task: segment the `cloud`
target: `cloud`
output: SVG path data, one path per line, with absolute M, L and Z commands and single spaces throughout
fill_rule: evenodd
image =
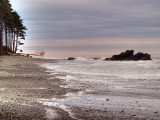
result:
M 110 38 L 114 38 L 119 39 L 120 43 L 122 38 L 134 38 L 133 41 L 135 41 L 134 39 L 156 38 L 160 38 L 160 6 L 159 8 L 160 1 L 156 0 L 150 1 L 152 0 L 23 0 L 23 2 L 20 0 L 13 0 L 18 3 L 20 12 L 25 21 L 25 23 L 29 29 L 28 33 L 28 39 L 38 41 L 43 43 L 43 40 L 59 40 L 64 39 L 67 41 L 73 40 L 82 39 L 85 44 L 85 39 L 104 39 L 109 40 Z M 95 49 L 101 49 L 94 46 L 92 49 L 95 47 Z M 71 49 L 75 49 L 74 45 Z M 123 46 L 125 48 L 129 47 Z M 83 46 L 80 47 L 83 49 Z
M 62 39 L 67 38 L 65 39 L 88 38 L 93 38 L 122 37 L 160 37 L 160 21 L 159 23 L 160 15 L 159 13 L 160 9 L 157 5 L 160 2 L 156 0 L 151 2 L 148 0 L 129 0 L 131 1 L 125 0 L 118 1 L 116 0 L 80 0 L 82 1 L 76 0 L 37 0 L 33 1 L 29 0 L 24 0 L 24 3 L 29 6 L 25 8 L 29 15 L 26 18 L 28 25 L 37 29 L 37 32 L 46 33 L 50 33 L 51 37 L 57 39 Z M 30 12 L 26 9 L 30 8 Z M 150 29 L 150 31 L 147 30 Z
M 30 42 L 27 44 L 24 45 L 27 47 L 31 50 L 35 50 L 42 49 L 48 51 L 69 51 L 90 52 L 102 52 L 104 53 L 108 51 L 119 51 L 120 49 L 124 51 L 127 49 L 131 49 L 144 51 L 143 50 L 144 48 L 146 53 L 150 51 L 150 49 L 155 50 L 155 49 L 157 50 L 159 49 L 160 51 L 159 46 L 160 42 L 159 39 L 87 39 L 81 40 L 83 39 L 69 40 L 70 41 L 63 39 L 65 40 L 54 40 L 50 39 L 52 40 L 44 40 L 40 42 L 38 41 L 40 40 Z

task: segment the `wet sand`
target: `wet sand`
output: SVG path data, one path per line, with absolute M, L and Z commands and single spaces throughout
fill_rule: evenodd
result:
M 0 119 L 9 120 L 32 120 L 30 119 L 39 120 L 73 120 L 71 119 L 93 120 L 144 120 L 143 115 L 140 119 L 134 115 L 126 115 L 124 111 L 122 111 L 119 113 L 115 113 L 111 111 L 103 111 L 89 108 L 79 107 L 74 106 L 70 107 L 70 112 L 65 111 L 57 106 L 52 106 L 44 105 L 38 102 L 38 99 L 65 98 L 65 94 L 69 92 L 77 92 L 80 90 L 68 88 L 59 87 L 65 85 L 64 82 L 59 79 L 55 79 L 55 77 L 47 72 L 47 69 L 40 67 L 41 64 L 46 63 L 57 62 L 54 60 L 50 60 L 24 57 L 20 56 L 4 56 L 0 58 L 3 61 L 0 61 L 0 115 Z

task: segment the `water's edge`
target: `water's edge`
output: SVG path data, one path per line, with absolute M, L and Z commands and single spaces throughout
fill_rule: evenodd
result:
M 159 87 L 160 83 L 160 60 L 156 59 L 151 61 L 130 61 L 124 62 L 126 61 L 117 62 L 113 61 L 107 62 L 100 60 L 88 60 L 83 59 L 79 60 L 73 61 L 62 60 L 58 60 L 58 63 L 48 64 L 44 64 L 43 66 L 47 67 L 51 73 L 55 75 L 55 77 L 60 79 L 64 81 L 68 86 L 60 86 L 62 87 L 68 87 L 80 89 L 85 90 L 78 93 L 69 93 L 66 95 L 66 99 L 58 99 L 54 98 L 50 99 L 40 99 L 39 102 L 46 105 L 59 107 L 71 113 L 69 106 L 73 106 L 84 107 L 102 110 L 111 110 L 116 112 L 125 111 L 129 114 L 134 114 L 141 117 L 143 116 L 150 119 L 155 117 L 155 119 L 160 117 L 159 112 L 160 114 L 160 105 L 159 101 L 160 97 Z

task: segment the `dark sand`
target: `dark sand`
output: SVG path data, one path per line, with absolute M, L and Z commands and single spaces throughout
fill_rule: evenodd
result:
M 79 91 L 75 89 L 65 88 L 59 86 L 64 85 L 63 81 L 62 81 L 58 79 L 51 79 L 52 75 L 49 74 L 46 69 L 39 66 L 41 64 L 49 62 L 57 62 L 53 60 L 48 60 L 35 58 L 31 58 L 19 56 L 4 56 L 0 58 L 3 61 L 0 61 L 0 120 L 56 120 L 70 120 L 74 119 L 91 120 L 145 120 L 142 118 L 135 118 L 137 117 L 133 115 L 127 116 L 122 110 L 122 113 L 113 113 L 110 111 L 102 111 L 88 108 L 72 107 L 71 108 L 72 113 L 74 118 L 70 117 L 69 113 L 55 106 L 55 107 L 46 106 L 41 104 L 37 102 L 37 99 L 62 98 L 64 98 L 64 95 L 69 92 L 77 92 Z

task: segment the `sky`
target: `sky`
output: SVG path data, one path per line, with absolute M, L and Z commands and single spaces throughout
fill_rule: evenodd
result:
M 137 51 L 150 53 L 153 56 L 160 57 L 160 0 L 10 0 L 12 5 L 15 10 L 19 13 L 28 29 L 26 38 L 24 46 L 19 47 L 26 52 L 31 52 L 33 53 L 38 50 L 43 50 L 46 52 L 46 56 L 78 56 L 99 57 L 103 56 L 110 57 L 114 54 L 119 53 L 128 49 L 134 49 L 136 53 Z

